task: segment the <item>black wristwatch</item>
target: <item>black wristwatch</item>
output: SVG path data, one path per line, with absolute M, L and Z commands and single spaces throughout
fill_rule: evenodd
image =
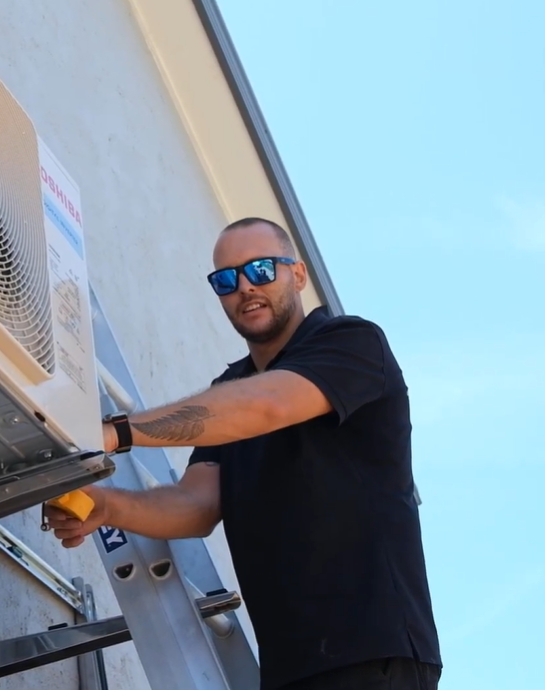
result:
M 103 423 L 112 423 L 117 433 L 118 445 L 114 452 L 117 454 L 127 452 L 131 450 L 133 441 L 131 428 L 128 419 L 128 415 L 123 412 L 119 412 L 107 415 L 102 419 Z

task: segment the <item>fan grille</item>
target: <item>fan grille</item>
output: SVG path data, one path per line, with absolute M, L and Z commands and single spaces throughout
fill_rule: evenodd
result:
M 30 121 L 0 83 L 0 323 L 49 375 L 55 371 L 55 353 L 48 265 L 48 250 L 44 227 L 37 142 Z

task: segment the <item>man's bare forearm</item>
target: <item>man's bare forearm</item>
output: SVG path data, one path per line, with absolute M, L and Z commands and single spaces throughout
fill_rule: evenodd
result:
M 161 409 L 150 411 L 146 413 L 131 417 L 130 421 L 135 439 L 135 445 L 140 445 L 137 439 L 154 439 L 161 442 L 161 445 L 171 444 L 176 445 L 189 443 L 199 438 L 206 431 L 205 423 L 214 416 L 207 406 L 193 404 L 186 402 L 180 402 Z
M 326 413 L 331 410 L 331 405 L 313 383 L 289 371 L 274 371 L 213 386 L 208 390 L 171 405 L 133 415 L 129 419 L 133 434 L 133 445 L 138 446 L 208 446 L 221 445 L 266 434 Z M 115 444 L 115 431 L 111 430 L 112 437 Z
M 261 387 L 256 382 L 260 377 L 242 381 L 240 380 L 214 386 L 203 392 L 180 401 L 157 409 L 135 414 L 129 418 L 133 434 L 133 442 L 135 446 L 200 446 L 219 445 L 259 435 L 272 430 L 275 424 L 275 391 L 266 385 L 267 379 L 260 378 Z
M 209 535 L 221 518 L 211 510 L 203 507 L 194 497 L 187 493 L 179 485 L 157 487 L 147 491 L 128 491 L 117 489 L 105 489 L 108 493 L 108 525 L 129 532 L 156 539 L 170 539 L 201 537 Z

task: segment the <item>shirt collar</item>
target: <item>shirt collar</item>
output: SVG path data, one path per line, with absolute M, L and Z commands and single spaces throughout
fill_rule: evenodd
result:
M 290 348 L 299 342 L 312 331 L 327 320 L 331 318 L 331 314 L 327 306 L 321 306 L 312 310 L 305 318 L 298 327 L 288 342 L 271 361 L 268 366 L 269 367 L 274 363 Z M 250 375 L 256 372 L 256 368 L 249 353 L 248 355 L 232 363 L 228 363 L 229 371 L 237 377 L 242 377 L 246 375 Z

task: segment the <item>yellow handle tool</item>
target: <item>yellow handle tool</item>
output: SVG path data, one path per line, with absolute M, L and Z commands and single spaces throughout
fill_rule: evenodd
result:
M 71 517 L 84 521 L 88 518 L 95 505 L 93 501 L 88 494 L 80 490 L 76 490 L 46 502 L 50 505 L 64 511 Z

